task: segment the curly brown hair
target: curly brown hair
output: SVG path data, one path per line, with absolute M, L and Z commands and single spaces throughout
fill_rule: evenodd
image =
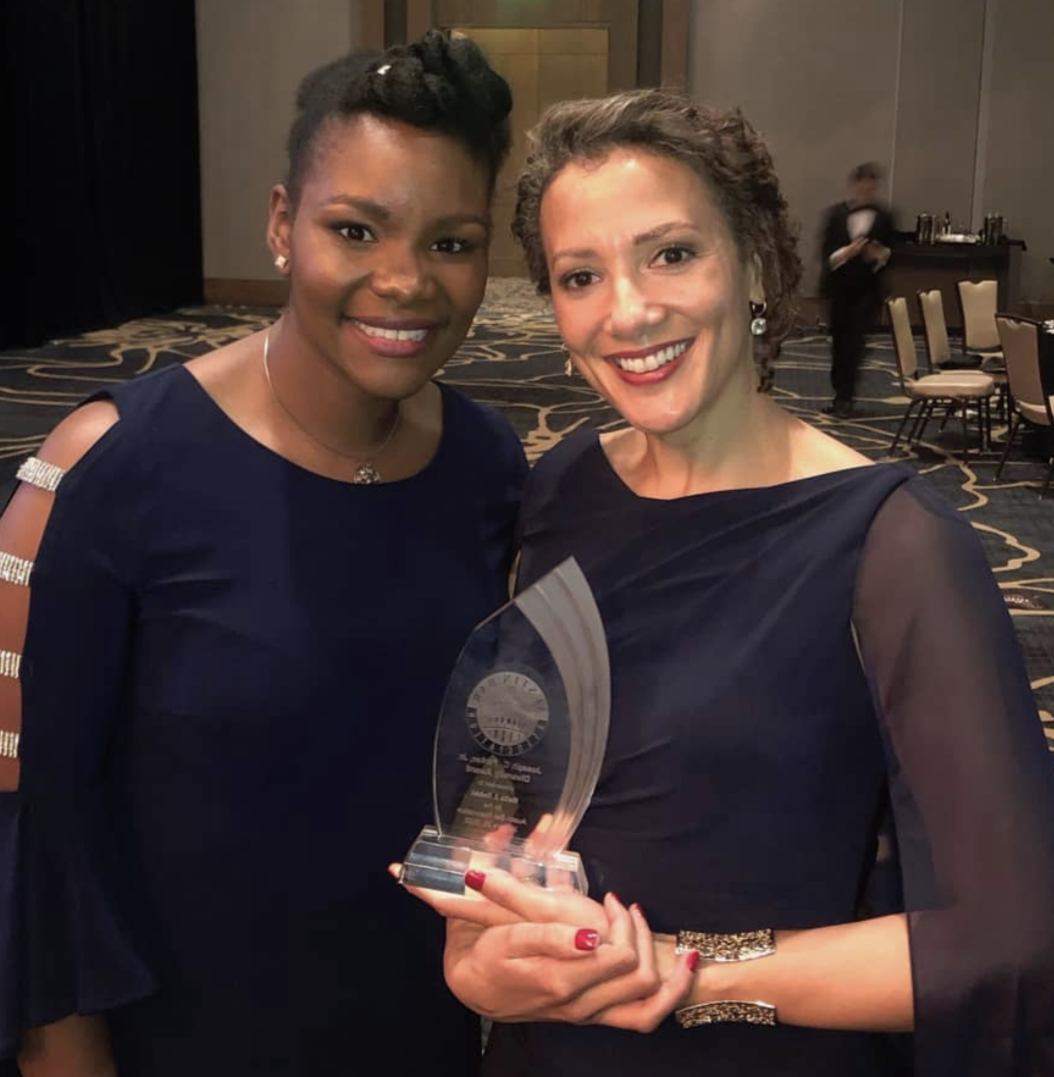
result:
M 547 187 L 564 167 L 575 161 L 598 162 L 619 147 L 638 147 L 670 158 L 694 170 L 715 197 L 744 261 L 756 256 L 760 267 L 767 306 L 768 330 L 765 337 L 772 351 L 792 331 L 796 315 L 796 295 L 802 272 L 795 230 L 791 227 L 769 149 L 738 110 L 718 110 L 697 105 L 680 93 L 653 88 L 615 93 L 603 98 L 566 101 L 550 107 L 528 135 L 528 156 L 520 175 L 512 231 L 525 253 L 530 274 L 541 295 L 550 293 L 550 282 L 540 230 L 540 204 Z

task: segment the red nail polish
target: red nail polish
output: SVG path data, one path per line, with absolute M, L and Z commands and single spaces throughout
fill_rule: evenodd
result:
M 466 886 L 476 891 L 481 891 L 484 885 L 486 878 L 485 873 L 475 870 L 470 870 L 465 873 L 464 881 Z
M 599 935 L 595 930 L 583 928 L 577 931 L 575 937 L 575 948 L 581 951 L 590 951 L 595 950 L 599 943 Z
M 645 919 L 645 915 L 642 907 L 639 902 L 634 902 L 630 907 L 630 912 L 635 912 L 640 915 L 642 919 Z
M 686 964 L 690 972 L 695 972 L 700 960 L 700 953 L 696 950 L 691 950 L 687 956 L 686 960 Z
M 621 905 L 623 904 L 617 893 L 613 891 L 609 891 L 609 896 L 614 899 L 617 903 Z

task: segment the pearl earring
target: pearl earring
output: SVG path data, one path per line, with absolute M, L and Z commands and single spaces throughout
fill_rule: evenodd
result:
M 288 258 L 283 254 L 279 254 L 274 260 L 274 264 L 280 271 L 284 271 L 288 264 Z
M 750 331 L 753 336 L 759 337 L 765 334 L 767 330 L 767 320 L 765 316 L 767 305 L 764 300 L 760 303 L 751 302 L 749 306 L 752 317 L 750 325 Z
M 560 349 L 565 357 L 564 370 L 565 376 L 572 377 L 575 373 L 575 368 L 572 360 L 570 356 L 570 352 L 566 344 L 561 344 Z

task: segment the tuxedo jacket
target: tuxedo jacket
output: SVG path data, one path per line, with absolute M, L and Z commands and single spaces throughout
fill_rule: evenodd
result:
M 855 210 L 844 200 L 830 207 L 825 214 L 821 244 L 822 262 L 820 282 L 822 295 L 832 298 L 843 295 L 859 295 L 873 289 L 876 294 L 881 294 L 885 267 L 876 272 L 872 264 L 860 257 L 852 259 L 834 271 L 830 267 L 830 254 L 852 242 L 848 228 L 849 215 Z M 889 248 L 892 244 L 894 225 L 891 213 L 879 204 L 866 207 L 876 212 L 868 236 Z

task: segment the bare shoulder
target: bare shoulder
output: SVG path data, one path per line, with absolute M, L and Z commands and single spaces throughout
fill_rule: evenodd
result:
M 47 438 L 37 454 L 40 459 L 67 470 L 83 457 L 119 420 L 119 412 L 111 400 L 97 400 L 80 407 L 60 423 Z

